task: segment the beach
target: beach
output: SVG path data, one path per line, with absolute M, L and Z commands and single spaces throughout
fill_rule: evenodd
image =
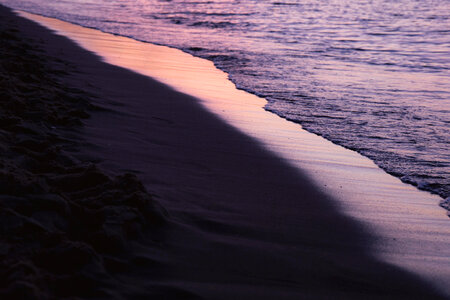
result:
M 308 174 L 264 146 L 264 142 L 246 134 L 205 108 L 199 99 L 130 70 L 109 64 L 93 53 L 35 23 L 16 16 L 2 7 L 3 38 L 12 45 L 3 65 L 14 64 L 15 68 L 3 68 L 4 96 L 13 101 L 32 100 L 37 109 L 27 112 L 5 107 L 2 148 L 9 160 L 3 163 L 2 184 L 9 187 L 12 175 L 15 186 L 2 194 L 3 223 L 1 293 L 7 298 L 22 294 L 26 297 L 47 299 L 69 297 L 100 298 L 221 299 L 411 299 L 446 298 L 445 291 L 428 277 L 404 269 L 379 257 L 376 237 L 371 228 L 345 213 L 340 202 Z M 437 224 L 444 224 L 439 241 L 433 241 L 434 273 L 441 277 L 450 272 L 446 253 L 447 238 L 448 218 L 443 211 Z M 422 221 L 409 228 L 410 232 L 419 232 L 424 229 Z M 417 234 L 406 237 L 405 244 L 417 243 Z M 123 42 L 122 54 L 135 50 Z M 30 58 L 29 66 L 19 64 L 24 58 Z M 89 31 L 79 31 L 89 40 Z

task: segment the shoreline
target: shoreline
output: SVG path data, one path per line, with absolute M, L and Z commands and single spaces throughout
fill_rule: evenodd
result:
M 414 297 L 426 292 L 414 276 L 378 261 L 369 254 L 374 241 L 362 226 L 341 214 L 334 199 L 328 196 L 304 174 L 261 147 L 261 143 L 240 133 L 198 105 L 197 99 L 177 92 L 148 78 L 118 67 L 105 64 L 96 57 L 65 39 L 45 34 L 44 39 L 49 42 L 47 49 L 67 59 L 81 71 L 77 74 L 71 74 L 73 80 L 82 88 L 100 96 L 93 101 L 107 110 L 95 114 L 85 122 L 83 132 L 90 146 L 84 150 L 87 157 L 101 157 L 101 166 L 117 170 L 132 170 L 159 199 L 172 216 L 163 242 L 157 248 L 136 246 L 140 259 L 133 263 L 128 277 L 124 274 L 121 279 L 129 289 L 127 293 L 138 293 L 149 286 L 156 286 L 155 290 L 146 293 L 165 295 L 164 287 L 175 287 L 175 295 L 193 295 L 206 297 L 219 294 L 225 299 L 233 295 L 289 298 L 301 296 L 357 298 L 367 294 L 372 297 Z M 320 235 L 332 228 L 334 233 L 326 237 Z M 145 274 L 138 281 L 132 274 Z M 287 282 L 293 274 L 298 276 L 291 282 Z M 152 277 L 153 283 L 142 283 Z M 121 45 L 130 52 L 129 44 Z M 233 282 L 231 292 L 227 282 Z M 298 262 L 301 257 L 307 262 Z M 146 262 L 143 268 L 139 263 Z
M 330 206 L 339 209 L 339 212 L 357 221 L 372 233 L 376 241 L 373 246 L 373 253 L 381 260 L 391 263 L 428 278 L 450 292 L 445 280 L 450 274 L 450 225 L 444 209 L 439 207 L 440 197 L 417 189 L 388 174 L 377 166 L 369 159 L 357 153 L 338 146 L 327 140 L 303 130 L 300 125 L 285 120 L 263 109 L 266 100 L 236 88 L 227 78 L 227 74 L 215 68 L 212 62 L 192 56 L 176 49 L 140 42 L 127 38 L 104 33 L 54 19 L 36 16 L 37 20 L 52 28 L 61 34 L 69 36 L 83 47 L 95 53 L 107 62 L 124 67 L 164 83 L 177 90 L 193 96 L 200 100 L 201 105 L 221 119 L 276 155 L 281 160 L 298 170 L 315 184 L 316 188 L 332 198 Z
M 446 198 L 445 189 L 445 183 L 438 185 L 443 187 L 439 188 L 431 182 L 423 181 L 417 179 L 418 173 L 408 175 L 401 171 L 396 172 L 392 167 L 387 166 L 388 162 L 393 162 L 396 160 L 389 160 L 377 159 L 377 155 L 364 153 L 368 149 L 375 150 L 371 147 L 364 147 L 363 143 L 360 147 L 354 147 L 345 140 L 347 139 L 341 139 L 334 135 L 328 135 L 325 138 L 335 144 L 350 150 L 357 152 L 373 161 L 382 169 L 387 173 L 398 178 L 405 183 L 415 187 L 417 189 L 439 196 L 439 205 L 448 211 L 450 217 L 450 208 L 449 204 L 450 198 Z M 84 25 L 82 21 L 71 21 L 70 18 L 54 15 L 53 18 L 65 21 L 66 22 L 76 24 L 97 30 L 117 36 L 127 37 L 129 36 L 122 33 L 114 33 L 114 30 L 110 29 L 104 29 Z M 191 50 L 176 46 L 169 46 L 170 43 L 165 46 L 187 52 L 197 57 L 202 57 L 197 50 Z M 157 45 L 166 45 L 163 43 L 155 42 L 153 39 L 142 39 L 130 36 L 129 38 L 146 43 L 154 43 Z M 305 126 L 305 130 L 314 134 L 321 136 L 325 136 L 323 131 Z M 270 109 L 270 103 L 266 103 L 266 107 L 264 109 L 281 117 L 283 114 Z M 41 11 L 39 12 L 34 12 L 38 15 L 49 16 L 53 14 Z M 284 118 L 292 122 L 295 122 L 301 125 L 302 121 L 290 119 L 285 116 Z M 258 91 L 254 92 L 250 89 L 242 89 L 258 96 Z M 219 69 L 226 70 L 225 68 L 218 66 Z M 229 79 L 234 83 L 235 79 Z M 427 174 L 423 174 L 425 178 Z M 445 175 L 440 177 L 446 177 Z M 394 163 L 390 165 L 395 165 Z
M 98 29 L 72 23 L 58 19 L 23 11 L 25 18 L 28 13 L 32 20 L 33 15 L 37 17 L 34 21 L 45 23 L 44 19 L 55 20 L 63 23 L 70 24 L 108 35 L 123 41 L 132 40 L 140 52 L 144 51 L 144 47 L 139 46 L 140 43 L 146 45 L 150 51 L 156 52 L 160 55 L 173 55 L 174 59 L 158 62 L 149 58 L 150 62 L 144 61 L 140 55 L 133 54 L 131 60 L 123 60 L 120 53 L 105 50 L 107 43 L 89 41 L 80 37 L 70 29 L 66 29 L 59 24 L 48 25 L 61 34 L 69 36 L 81 46 L 94 52 L 108 62 L 118 65 L 155 79 L 181 92 L 198 98 L 212 112 L 245 133 L 254 136 L 269 148 L 281 156 L 286 155 L 271 145 L 266 145 L 272 143 L 256 133 L 254 128 L 241 127 L 242 120 L 236 120 L 231 114 L 223 113 L 222 104 L 228 105 L 227 109 L 231 108 L 229 102 L 231 97 L 241 97 L 243 103 L 233 105 L 250 112 L 261 108 L 266 112 L 273 114 L 275 119 L 281 118 L 285 121 L 278 124 L 292 124 L 287 130 L 305 131 L 306 134 L 298 136 L 316 140 L 312 143 L 323 145 L 322 139 L 332 145 L 333 150 L 344 149 L 344 151 L 338 151 L 340 155 L 347 153 L 355 153 L 350 157 L 357 160 L 356 165 L 383 170 L 384 177 L 390 176 L 405 185 L 411 187 L 420 194 L 422 191 L 423 198 L 428 198 L 447 211 L 449 218 L 450 214 L 447 203 L 450 199 L 446 199 L 441 195 L 429 190 L 423 189 L 412 183 L 403 181 L 401 178 L 389 173 L 377 164 L 370 158 L 354 150 L 327 139 L 318 134 L 305 130 L 300 123 L 286 119 L 271 111 L 266 108 L 267 100 L 245 90 L 238 90 L 228 77 L 229 75 L 215 66 L 213 62 L 193 55 L 176 48 L 138 40 L 128 37 L 102 31 Z M 206 69 L 215 70 L 207 74 L 212 75 L 213 79 L 207 79 L 205 75 L 199 80 L 210 81 L 222 80 L 222 84 L 208 82 L 210 90 L 199 90 L 197 84 L 193 82 L 198 79 L 195 74 Z M 191 65 L 192 70 L 184 70 L 183 76 L 175 75 L 170 68 L 176 68 L 177 64 L 182 65 L 182 59 L 192 60 Z M 212 91 L 212 88 L 218 88 L 228 93 L 224 96 Z M 192 63 L 199 63 L 199 68 L 192 67 Z M 299 160 L 289 156 L 288 160 Z M 169 63 L 170 67 L 165 67 L 164 63 Z M 334 159 L 326 159 L 327 164 Z M 141 61 L 130 61 L 137 58 Z M 167 50 L 157 50 L 163 47 Z M 331 194 L 337 191 L 332 189 Z M 186 80 L 189 76 L 193 78 Z M 233 90 L 238 93 L 229 92 Z M 150 71 L 149 68 L 156 68 Z M 317 160 L 322 161 L 322 157 Z

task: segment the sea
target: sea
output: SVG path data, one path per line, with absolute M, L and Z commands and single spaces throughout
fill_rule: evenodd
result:
M 346 148 L 356 151 L 369 158 L 385 171 L 418 188 L 442 196 L 443 206 L 450 210 L 450 0 L 282 0 L 278 1 L 234 0 L 45 0 L 0 0 L 5 6 L 54 18 L 147 42 L 174 47 L 214 62 L 217 67 L 228 73 L 231 81 L 239 88 L 267 99 L 265 109 L 286 119 L 301 124 L 303 128 Z

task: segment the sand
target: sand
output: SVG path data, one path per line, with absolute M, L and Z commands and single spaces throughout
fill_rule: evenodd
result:
M 31 25 L 18 19 L 4 8 L 0 6 L 0 100 L 0 147 L 2 155 L 0 161 L 0 299 L 44 299 L 74 296 L 97 297 L 107 294 L 101 290 L 113 284 L 109 278 L 110 271 L 116 268 L 115 258 L 117 254 L 126 255 L 129 247 L 126 242 L 142 235 L 146 228 L 152 227 L 154 232 L 164 223 L 165 213 L 134 175 L 129 173 L 112 174 L 98 167 L 93 160 L 81 157 L 79 150 L 85 142 L 80 135 L 82 120 L 98 109 L 89 102 L 92 96 L 78 89 L 66 79 L 68 73 L 75 70 L 56 56 L 51 56 L 39 46 L 37 38 L 20 30 Z
M 2 272 L 1 292 L 8 296 L 19 287 L 26 286 L 28 294 L 45 298 L 72 296 L 84 298 L 122 298 L 157 297 L 163 299 L 203 298 L 208 299 L 316 299 L 439 298 L 438 290 L 417 276 L 378 259 L 373 252 L 374 235 L 358 222 L 342 213 L 336 201 L 301 171 L 263 147 L 260 142 L 242 133 L 205 109 L 196 98 L 183 94 L 148 77 L 105 63 L 97 56 L 31 22 L 10 16 L 16 22 L 21 40 L 30 39 L 43 51 L 38 55 L 58 59 L 67 74 L 59 76 L 57 86 L 71 87 L 59 95 L 73 95 L 74 89 L 93 106 L 82 125 L 65 124 L 60 133 L 65 139 L 72 138 L 65 149 L 77 164 L 90 164 L 74 174 L 94 174 L 79 187 L 76 179 L 57 168 L 50 167 L 51 177 L 66 176 L 57 185 L 65 187 L 55 192 L 56 196 L 65 196 L 87 190 L 95 190 L 97 201 L 92 209 L 114 211 L 115 218 L 106 223 L 123 224 L 130 211 L 141 213 L 140 204 L 128 209 L 129 201 L 120 201 L 119 209 L 109 206 L 129 194 L 140 194 L 149 210 L 149 215 L 143 213 L 136 219 L 157 221 L 138 228 L 136 235 L 115 231 L 124 247 L 111 247 L 109 243 L 93 239 L 105 248 L 97 247 L 83 236 L 98 227 L 88 223 L 81 234 L 59 233 L 71 243 L 83 243 L 81 253 L 91 253 L 96 259 L 73 263 L 79 257 L 92 257 L 75 253 L 58 259 L 50 249 L 66 249 L 66 244 L 56 240 L 51 246 L 42 242 L 44 236 L 34 236 L 39 246 L 20 257 L 8 250 L 9 244 L 20 250 L 22 241 L 34 241 L 20 231 L 15 235 L 19 242 L 7 240 L 1 263 L 11 266 L 10 259 L 28 263 L 37 272 Z M 82 194 L 74 200 L 90 207 L 92 198 Z M 2 230 L 8 236 L 14 233 L 4 224 Z M 111 197 L 103 197 L 111 190 L 120 190 Z M 32 253 L 49 253 L 33 260 Z M 36 172 L 36 180 L 46 179 L 45 175 Z M 74 224 L 87 218 L 75 215 Z M 31 191 L 22 197 L 31 202 Z M 45 97 L 39 95 L 33 98 L 40 103 Z M 45 66 L 55 66 L 52 61 L 43 61 Z M 12 90 L 21 99 L 28 97 Z M 39 264 L 45 256 L 49 264 Z M 39 136 L 45 136 L 45 130 L 38 130 Z M 12 162 L 19 164 L 19 158 L 13 157 Z M 58 161 L 51 156 L 45 162 Z M 48 209 L 35 204 L 47 213 Z M 39 218 L 27 215 L 35 221 Z M 65 220 L 66 215 L 56 217 Z

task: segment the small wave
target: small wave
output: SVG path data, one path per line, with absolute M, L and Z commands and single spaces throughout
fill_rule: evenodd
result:
M 272 5 L 285 6 L 297 6 L 301 5 L 299 3 L 287 2 L 273 2 Z
M 197 27 L 204 27 L 216 29 L 219 28 L 223 28 L 228 27 L 236 25 L 230 22 L 221 22 L 203 21 L 199 21 L 201 22 L 196 22 L 189 25 L 190 26 Z
M 197 52 L 201 51 L 203 51 L 206 49 L 199 47 L 190 47 L 186 49 L 189 51 Z
M 129 25 L 135 25 L 138 23 L 132 22 L 120 21 L 105 19 L 106 20 L 101 20 L 101 22 L 106 23 L 122 24 Z

